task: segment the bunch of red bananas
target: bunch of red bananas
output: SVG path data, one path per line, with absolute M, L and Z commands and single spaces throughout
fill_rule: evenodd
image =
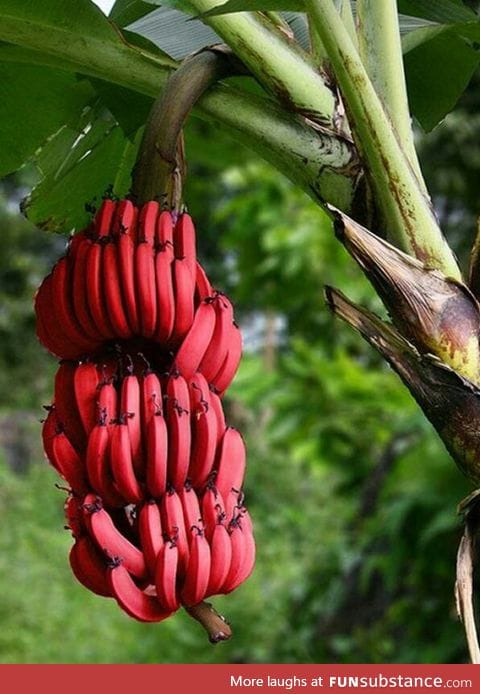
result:
M 253 569 L 255 550 L 250 517 L 244 505 L 242 487 L 246 462 L 244 441 L 237 430 L 226 425 L 221 398 L 236 372 L 241 354 L 241 338 L 229 299 L 212 288 L 196 257 L 195 231 L 190 216 L 162 211 L 156 201 L 137 209 L 130 201 L 105 201 L 89 228 L 74 235 L 67 250 L 38 290 L 35 303 L 38 339 L 62 361 L 56 374 L 54 399 L 43 427 L 43 442 L 48 459 L 70 486 L 66 509 L 67 522 L 75 540 L 70 555 L 71 569 L 82 584 L 99 595 L 112 596 L 129 615 L 143 621 L 162 621 L 181 606 L 194 607 L 210 595 L 228 593 L 246 579 Z

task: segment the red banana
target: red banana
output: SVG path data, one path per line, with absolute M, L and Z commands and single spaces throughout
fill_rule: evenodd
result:
M 202 266 L 197 261 L 196 266 L 196 288 L 197 298 L 198 302 L 205 301 L 206 299 L 213 298 L 216 293 L 211 284 Z
M 120 416 L 125 419 L 129 434 L 133 464 L 137 474 L 141 474 L 144 470 L 144 463 L 142 454 L 141 425 L 140 383 L 136 375 L 131 374 L 123 378 L 121 386 Z
M 137 210 L 130 201 L 121 201 L 118 206 L 116 224 L 118 228 L 117 251 L 118 270 L 123 296 L 123 305 L 125 308 L 129 324 L 135 336 L 140 334 L 140 323 L 135 286 L 135 252 L 136 222 Z
M 35 296 L 36 329 L 37 335 L 41 343 L 53 354 L 62 359 L 78 359 L 83 355 L 85 346 L 83 342 L 79 345 L 71 342 L 65 335 L 60 324 L 58 323 L 56 314 L 53 309 L 55 298 L 52 293 L 52 274 L 49 274 L 43 281 Z
M 89 239 L 85 237 L 78 245 L 71 271 L 72 275 L 72 297 L 73 307 L 76 318 L 84 333 L 91 339 L 100 344 L 103 339 L 94 322 L 91 314 L 88 302 L 88 291 L 86 282 L 88 258 L 93 242 Z M 74 238 L 80 235 L 76 234 Z
M 225 431 L 220 447 L 218 462 L 216 465 L 217 473 L 215 477 L 215 485 L 224 499 L 226 499 L 232 489 L 238 491 L 242 488 L 246 463 L 246 454 L 244 441 L 240 433 L 232 427 L 228 427 Z
M 137 244 L 147 243 L 153 248 L 156 244 L 157 222 L 159 215 L 160 207 L 158 202 L 154 201 L 149 201 L 143 205 L 140 211 L 137 230 Z
M 157 305 L 158 319 L 154 334 L 154 338 L 157 342 L 164 343 L 169 341 L 173 333 L 175 318 L 175 301 L 172 272 L 173 254 L 171 250 L 167 248 L 158 252 L 155 259 L 156 287 L 156 301 Z
M 151 337 L 155 331 L 157 319 L 156 285 L 155 278 L 155 257 L 156 225 L 160 205 L 156 202 L 147 202 L 142 208 L 139 218 L 137 247 L 135 253 L 137 294 L 142 328 L 142 337 Z
M 210 392 L 210 403 L 211 407 L 215 413 L 216 418 L 217 422 L 217 446 L 223 438 L 226 427 L 225 415 L 223 409 L 222 403 L 218 395 L 214 392 Z
M 183 510 L 185 525 L 187 532 L 194 526 L 198 528 L 203 528 L 202 515 L 197 494 L 191 486 L 187 484 L 179 490 L 178 494 L 180 498 Z
M 114 337 L 114 332 L 110 323 L 108 315 L 105 309 L 103 291 L 103 248 L 111 239 L 113 220 L 116 211 L 117 203 L 111 200 L 104 200 L 93 221 L 93 240 L 90 244 L 86 244 L 89 252 L 85 251 L 83 280 L 74 271 L 74 279 L 79 287 L 79 294 L 83 293 L 83 297 L 78 297 L 77 301 L 80 305 L 80 311 L 88 326 L 92 323 L 93 333 L 97 335 L 99 340 L 103 340 Z M 86 306 L 82 306 L 84 300 Z
M 110 515 L 100 504 L 97 496 L 89 493 L 84 500 L 83 506 L 86 523 L 89 533 L 99 549 L 110 559 L 117 557 L 121 558 L 128 571 L 138 578 L 143 579 L 147 577 L 147 570 L 143 553 L 134 545 L 116 528 Z
M 158 202 L 147 202 L 140 211 L 138 230 L 138 239 L 135 254 L 136 287 L 140 317 L 142 336 L 148 338 L 154 336 L 157 320 L 156 284 L 155 269 L 155 255 L 154 246 L 156 230 L 156 223 L 159 207 Z
M 121 281 L 120 275 L 118 269 L 119 264 L 118 259 L 118 243 L 109 243 L 105 245 L 103 252 L 103 265 L 102 269 L 103 273 L 104 302 L 106 311 L 116 338 L 127 339 L 131 338 L 133 334 L 132 329 L 129 324 L 126 311 L 123 300 Z
M 69 558 L 72 571 L 78 581 L 88 589 L 98 595 L 105 597 L 111 597 L 112 594 L 107 581 L 107 565 L 105 559 L 93 544 L 88 537 L 83 536 L 76 539 L 75 544 L 71 547 Z
M 87 444 L 87 438 L 80 417 L 75 396 L 74 378 L 77 367 L 76 363 L 63 361 L 60 365 L 55 376 L 54 395 L 56 414 L 57 420 L 63 428 L 67 436 L 78 451 L 83 452 Z
M 232 324 L 230 332 L 229 350 L 222 365 L 213 378 L 211 382 L 214 387 L 222 398 L 225 391 L 233 380 L 238 369 L 242 353 L 242 339 L 240 330 L 236 324 Z
M 119 563 L 107 569 L 107 579 L 110 590 L 120 606 L 128 615 L 140 621 L 147 622 L 159 622 L 169 617 L 173 612 L 163 608 L 155 597 L 148 595 L 139 588 L 132 579 L 128 571 L 123 564 Z
M 141 328 L 142 337 L 150 338 L 154 335 L 157 323 L 157 311 L 154 250 L 148 243 L 144 242 L 139 244 L 136 249 L 135 254 L 136 281 L 138 300 L 138 308 L 140 316 Z
M 157 220 L 156 239 L 156 245 L 157 251 L 155 259 L 156 289 L 156 296 L 158 319 L 154 339 L 159 342 L 168 342 L 173 332 L 175 317 L 175 300 L 173 286 L 172 265 L 174 257 L 173 246 L 173 230 L 171 213 L 163 212 Z
M 164 210 L 159 216 L 157 220 L 156 231 L 156 245 L 159 251 L 167 250 L 173 257 L 173 252 L 174 248 L 173 243 L 173 224 L 172 213 Z
M 158 413 L 162 414 L 163 406 L 163 400 L 161 383 L 158 377 L 153 371 L 148 371 L 142 378 L 140 382 L 141 416 L 142 432 L 145 441 L 147 436 L 148 427 L 151 419 Z
M 72 292 L 72 269 L 67 256 L 63 256 L 56 264 L 53 271 L 51 279 L 51 291 L 54 302 L 49 309 L 54 313 L 58 325 L 68 341 L 77 346 L 78 350 L 82 353 L 90 353 L 95 351 L 98 345 L 98 341 L 94 338 L 90 338 L 82 329 L 76 319 L 73 307 Z
M 44 452 L 48 460 L 53 464 L 53 439 L 62 429 L 62 428 L 58 421 L 55 406 L 53 405 L 48 407 L 48 412 L 47 416 L 43 422 L 42 431 L 42 439 Z
M 95 364 L 90 362 L 84 362 L 76 367 L 74 373 L 74 385 L 75 399 L 84 431 L 87 437 L 95 425 L 98 419 L 98 405 L 97 405 L 100 380 L 100 376 Z
M 217 415 L 211 401 L 213 395 L 210 391 L 206 379 L 199 371 L 189 382 L 191 419 L 192 437 L 192 445 L 189 471 L 188 476 L 194 488 L 201 488 L 206 484 L 214 463 L 218 439 Z
M 230 569 L 232 554 L 232 547 L 230 537 L 225 525 L 221 523 L 217 523 L 210 541 L 211 549 L 211 567 L 209 581 L 206 592 L 207 596 L 220 593 L 228 575 Z
M 187 384 L 181 376 L 172 376 L 167 379 L 165 417 L 168 430 L 168 481 L 177 489 L 183 487 L 188 474 L 191 446 L 191 431 L 189 411 L 189 393 Z
M 194 302 L 195 284 L 186 259 L 180 259 L 176 258 L 173 262 L 172 268 L 175 303 L 175 319 L 173 333 L 171 338 L 173 343 L 178 344 L 186 335 L 192 324 L 194 316 Z
M 168 450 L 169 448 L 167 426 L 161 412 L 151 418 L 148 427 L 147 437 L 146 474 L 146 482 L 148 491 L 151 496 L 158 499 L 165 493 L 167 484 L 167 470 Z
M 99 494 L 102 499 L 103 503 L 111 507 L 124 507 L 125 501 L 115 488 L 110 469 L 110 453 L 109 449 L 110 443 L 109 428 L 104 421 L 94 427 L 90 433 L 86 455 L 86 465 L 89 481 L 92 488 Z
M 194 528 L 191 532 L 194 534 L 191 543 L 190 555 L 184 583 L 181 589 L 181 602 L 187 606 L 193 606 L 202 601 L 206 594 L 209 581 L 211 564 L 211 557 L 210 546 L 204 535 L 202 530 L 198 528 Z
M 238 523 L 233 524 L 233 528 L 230 523 L 230 537 L 232 553 L 229 571 L 221 588 L 221 593 L 228 593 L 234 590 L 241 582 L 236 579 L 241 574 L 244 561 L 247 559 L 247 545 L 244 531 Z
M 64 432 L 59 432 L 53 437 L 51 451 L 52 456 L 51 461 L 53 465 L 69 484 L 74 493 L 82 495 L 88 492 L 89 487 L 86 475 L 85 467 L 84 463 L 74 448 Z
M 189 550 L 182 505 L 178 495 L 172 488 L 161 498 L 160 507 L 164 537 L 177 545 L 179 557 L 179 570 L 180 576 L 184 574 L 188 562 Z
M 102 337 L 104 341 L 116 337 L 115 331 L 110 320 L 109 312 L 105 300 L 105 279 L 104 275 L 105 261 L 104 249 L 107 244 L 111 243 L 111 239 L 105 236 L 101 236 L 91 245 L 86 262 L 86 284 L 88 296 L 88 308 L 97 331 Z
M 96 238 L 102 238 L 110 235 L 112 227 L 112 221 L 117 209 L 117 203 L 114 201 L 109 199 L 105 199 L 95 216 L 93 224 L 94 228 L 94 234 Z M 118 203 L 118 207 L 122 206 L 122 202 Z
M 232 590 L 248 578 L 252 571 L 254 566 L 256 553 L 254 537 L 253 537 L 251 520 L 247 511 L 244 508 L 240 522 L 241 528 L 243 534 L 244 550 L 243 560 L 239 570 L 232 581 L 233 587 L 229 589 Z M 231 537 L 233 537 L 233 532 Z
M 132 452 L 129 430 L 124 418 L 122 418 L 112 429 L 110 435 L 110 465 L 116 487 L 123 498 L 127 503 L 139 503 L 143 498 L 142 488 L 137 480 L 133 463 Z
M 89 235 L 91 231 L 90 226 L 86 229 L 78 232 L 70 236 L 67 245 L 67 249 L 66 254 L 71 261 L 76 262 L 80 249 L 84 246 L 84 242 L 90 240 Z
M 222 294 L 217 294 L 212 303 L 216 316 L 215 325 L 208 349 L 202 359 L 199 369 L 210 384 L 218 372 L 228 354 L 230 338 L 231 328 L 233 324 L 233 306 L 229 300 Z
M 199 366 L 210 344 L 214 330 L 216 318 L 215 309 L 211 301 L 208 300 L 201 303 L 196 310 L 193 322 L 178 351 L 175 358 L 173 369 L 177 371 L 187 380 L 193 377 Z
M 67 522 L 67 526 L 71 531 L 74 538 L 77 539 L 85 533 L 82 515 L 78 497 L 74 496 L 73 494 L 69 494 L 64 505 L 64 514 Z
M 98 389 L 97 412 L 97 419 L 104 418 L 106 426 L 110 429 L 112 428 L 114 421 L 119 417 L 118 406 L 118 395 L 115 387 L 112 381 L 104 381 L 100 383 Z
M 205 534 L 208 540 L 211 541 L 215 528 L 219 523 L 223 523 L 226 518 L 225 506 L 223 498 L 221 494 L 213 485 L 209 485 L 206 490 L 202 498 L 202 516 L 205 529 Z
M 173 612 L 177 610 L 180 606 L 180 601 L 177 588 L 178 548 L 174 541 L 168 540 L 162 544 L 158 555 L 155 574 L 155 582 L 157 594 L 157 598 L 161 605 Z
M 144 555 L 150 578 L 154 579 L 157 565 L 157 558 L 163 544 L 162 527 L 159 507 L 155 501 L 151 500 L 142 505 L 138 513 L 138 526 L 142 550 Z
M 191 218 L 188 214 L 184 213 L 179 216 L 175 226 L 173 239 L 176 258 L 185 259 L 190 271 L 192 277 L 195 282 L 196 274 L 196 238 L 195 229 Z

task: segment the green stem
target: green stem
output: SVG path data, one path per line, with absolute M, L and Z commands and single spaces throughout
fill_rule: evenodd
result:
M 303 189 L 317 201 L 327 200 L 342 210 L 349 210 L 353 200 L 358 163 L 354 148 L 348 140 L 326 132 L 312 129 L 299 117 L 288 113 L 269 99 L 231 87 L 217 85 L 203 96 L 195 110 L 195 114 L 220 125 L 235 138 L 262 156 Z M 102 79 L 152 97 L 158 95 L 172 71 L 157 57 L 124 42 L 105 42 L 88 37 L 77 38 L 55 25 L 40 29 L 35 23 L 0 15 L 0 40 L 15 44 L 7 51 L 2 47 L 0 57 L 17 62 L 55 67 Z
M 350 124 L 363 157 L 376 195 L 377 204 L 383 213 L 390 236 L 402 249 L 418 258 L 429 266 L 439 269 L 449 276 L 460 279 L 461 275 L 454 256 L 442 234 L 430 204 L 419 185 L 417 179 L 403 153 L 392 127 L 358 54 L 332 0 L 307 0 L 307 7 L 326 48 L 347 106 Z
M 317 65 L 320 70 L 324 70 L 328 65 L 328 56 L 322 41 L 320 38 L 318 33 L 315 28 L 309 20 L 309 35 L 311 48 L 311 52 L 316 65 Z
M 341 8 L 341 16 L 344 24 L 349 34 L 353 44 L 358 50 L 358 40 L 355 19 L 353 14 L 351 0 L 343 0 Z
M 236 53 L 262 85 L 290 109 L 303 114 L 326 128 L 333 128 L 337 104 L 335 95 L 325 83 L 308 54 L 296 43 L 288 40 L 284 33 L 260 14 L 241 12 L 205 18 L 205 23 L 209 24 Z M 200 13 L 204 13 L 218 5 L 218 0 L 191 0 L 190 4 Z
M 280 29 L 288 37 L 293 38 L 293 32 L 288 23 L 282 16 L 279 12 L 271 11 L 266 11 L 262 13 L 272 24 Z
M 323 204 L 333 198 L 340 199 L 339 209 L 350 209 L 354 201 L 355 181 L 359 173 L 359 167 L 356 151 L 350 141 L 341 139 L 333 139 L 328 135 L 305 127 L 301 118 L 288 118 L 283 109 L 272 103 L 269 107 L 268 114 L 261 108 L 263 100 L 252 93 L 248 99 L 240 98 L 232 91 L 228 102 L 231 110 L 222 116 L 221 122 L 223 129 L 236 139 L 252 149 L 304 190 L 317 202 Z M 200 101 L 202 115 L 206 115 L 219 122 L 218 111 L 225 106 L 224 92 L 214 86 Z M 247 121 L 249 128 L 244 125 Z
M 416 174 L 421 185 L 425 187 L 414 144 L 405 79 L 396 0 L 357 0 L 359 52 L 367 72 L 380 100 L 394 127 L 405 154 Z

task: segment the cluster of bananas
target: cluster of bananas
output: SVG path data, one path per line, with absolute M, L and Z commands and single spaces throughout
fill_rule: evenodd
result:
M 213 289 L 196 257 L 195 230 L 190 216 L 162 211 L 157 202 L 148 202 L 139 209 L 130 201 L 105 200 L 90 226 L 72 237 L 68 249 L 36 292 L 37 337 L 61 362 L 56 375 L 54 399 L 43 426 L 43 444 L 48 459 L 70 486 L 65 515 L 75 541 L 69 556 L 73 573 L 84 586 L 102 596 L 114 597 L 127 614 L 142 621 L 162 621 L 183 605 L 190 609 L 211 595 L 231 592 L 251 574 L 255 557 L 255 544 L 242 490 L 246 459 L 244 441 L 237 430 L 226 425 L 221 398 L 236 373 L 241 355 L 241 334 L 233 318 L 233 306 L 226 296 Z

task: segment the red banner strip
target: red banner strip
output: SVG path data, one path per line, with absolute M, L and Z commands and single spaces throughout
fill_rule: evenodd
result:
M 151 694 L 194 694 L 232 694 L 236 692 L 262 694 L 277 694 L 288 692 L 363 692 L 406 691 L 411 692 L 462 691 L 480 692 L 480 669 L 472 665 L 306 665 L 299 664 L 283 665 L 270 664 L 258 665 L 15 665 L 1 665 L 0 674 L 3 692 L 19 694 L 34 692 L 53 694 L 80 694 L 120 692 L 128 694 L 140 691 L 143 686 L 148 687 Z

